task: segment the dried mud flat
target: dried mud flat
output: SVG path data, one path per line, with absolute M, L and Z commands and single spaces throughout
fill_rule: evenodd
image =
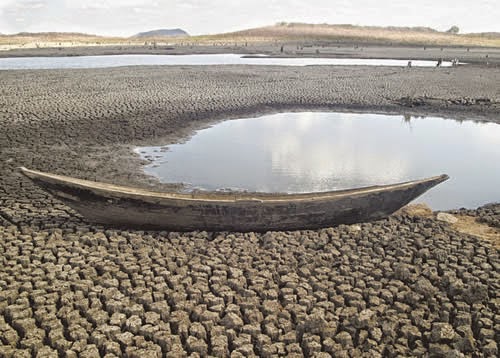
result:
M 202 68 L 184 67 L 144 67 L 86 70 L 0 71 L 0 128 L 0 356 L 138 357 L 175 356 L 402 356 L 485 357 L 497 355 L 500 330 L 499 250 L 494 245 L 433 218 L 400 214 L 383 221 L 311 231 L 254 233 L 144 232 L 100 227 L 86 223 L 81 217 L 19 176 L 14 169 L 20 165 L 79 177 L 132 185 L 156 185 L 139 174 L 140 162 L 129 153 L 132 144 L 164 144 L 184 138 L 194 129 L 218 120 L 281 110 L 347 110 L 441 116 L 499 122 L 500 69 L 475 67 L 417 69 L 315 66 L 302 68 L 219 66 Z M 500 226 L 500 205 L 493 205 L 455 213 L 475 217 L 496 231 Z

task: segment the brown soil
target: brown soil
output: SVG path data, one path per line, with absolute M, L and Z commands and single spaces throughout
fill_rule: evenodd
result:
M 455 217 L 460 220 L 451 226 L 462 233 L 480 238 L 480 239 L 488 241 L 494 246 L 498 249 L 500 249 L 500 229 L 487 225 L 487 224 L 478 222 L 476 217 L 465 215 L 459 215 Z

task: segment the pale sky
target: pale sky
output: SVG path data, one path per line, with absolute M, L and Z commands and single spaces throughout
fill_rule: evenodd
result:
M 0 0 L 0 33 L 35 32 L 45 31 L 82 32 L 103 35 L 130 36 L 138 32 L 162 28 L 182 28 L 192 35 L 226 32 L 273 24 L 281 21 L 294 22 L 390 26 L 426 26 L 444 31 L 455 25 L 459 26 L 461 33 L 472 32 L 500 32 L 500 6 L 498 0 L 388 0 L 384 1 L 362 0 L 262 0 L 242 1 L 220 0 L 59 0 Z

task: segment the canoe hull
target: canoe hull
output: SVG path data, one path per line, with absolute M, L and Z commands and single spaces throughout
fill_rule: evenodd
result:
M 33 181 L 92 222 L 120 227 L 185 231 L 201 230 L 214 231 L 257 231 L 311 229 L 382 219 L 393 213 L 432 187 L 447 179 L 446 175 L 413 182 L 384 186 L 315 194 L 248 194 L 235 196 L 210 194 L 204 195 L 167 194 L 142 191 L 134 191 L 130 188 L 110 186 L 113 190 L 108 190 L 107 185 L 22 169 L 24 174 Z

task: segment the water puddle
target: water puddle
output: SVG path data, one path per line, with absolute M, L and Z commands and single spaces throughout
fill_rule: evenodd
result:
M 317 192 L 407 181 L 446 173 L 452 178 L 424 195 L 417 201 L 428 203 L 435 211 L 463 207 L 473 208 L 486 203 L 500 201 L 500 125 L 490 123 L 462 122 L 431 117 L 410 119 L 400 116 L 322 112 L 306 112 L 302 113 L 284 113 L 252 118 L 225 121 L 197 132 L 187 142 L 166 147 L 142 147 L 136 149 L 142 158 L 150 160 L 150 164 L 145 167 L 146 173 L 157 177 L 164 183 L 186 183 L 186 190 L 241 190 L 267 192 Z
M 338 58 L 274 58 L 260 55 L 251 57 L 239 54 L 204 54 L 200 55 L 122 55 L 88 56 L 44 57 L 32 57 L 0 58 L 0 70 L 27 69 L 102 68 L 125 66 L 154 65 L 268 65 L 291 66 L 326 65 L 354 65 L 377 66 L 407 66 L 408 60 L 380 59 Z M 412 60 L 412 66 L 419 67 L 435 67 L 438 61 L 421 60 Z M 448 67 L 452 65 L 450 61 L 443 61 L 441 66 Z

